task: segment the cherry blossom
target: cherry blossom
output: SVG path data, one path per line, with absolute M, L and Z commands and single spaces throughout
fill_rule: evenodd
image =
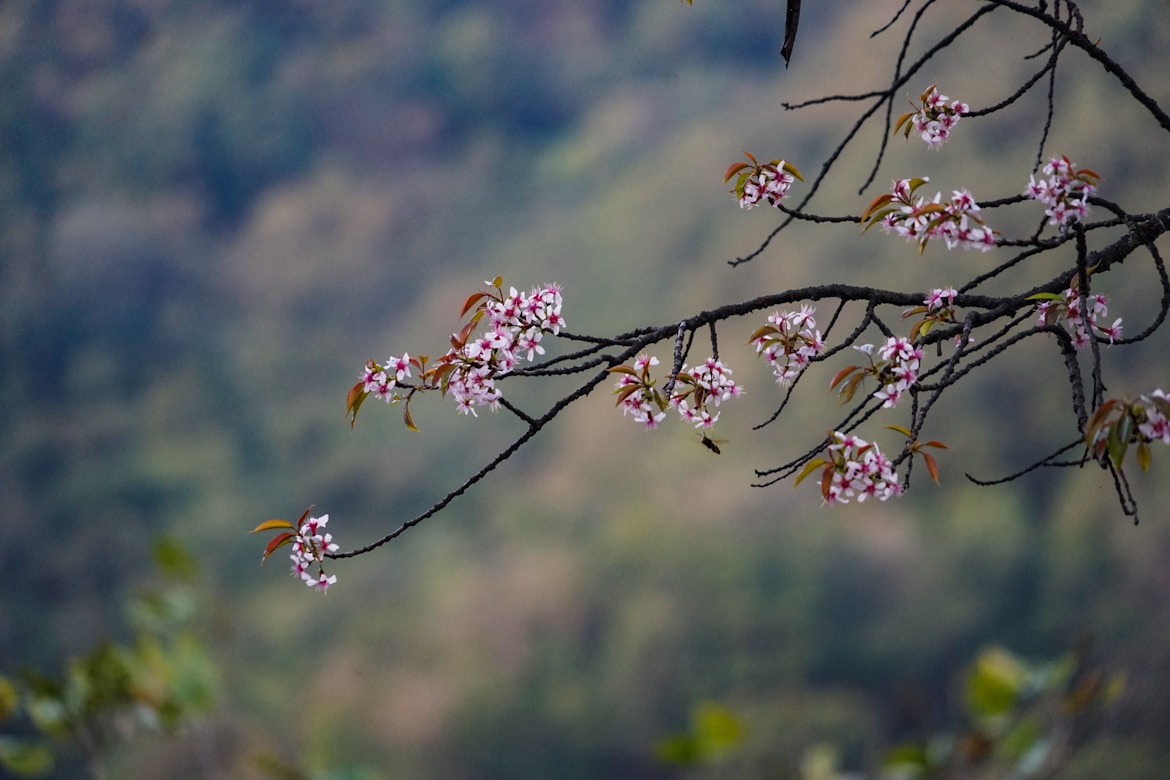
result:
M 290 558 L 293 562 L 291 569 L 292 575 L 300 578 L 307 585 L 325 593 L 337 580 L 336 575 L 327 576 L 324 567 L 324 555 L 339 550 L 338 545 L 332 541 L 332 535 L 323 531 L 329 520 L 329 514 L 318 517 L 307 517 L 302 523 L 291 540 L 292 552 Z
M 979 213 L 980 207 L 970 192 L 964 189 L 953 191 L 951 198 L 944 202 L 940 192 L 931 200 L 915 195 L 916 190 L 930 179 L 924 177 L 912 179 L 901 179 L 894 182 L 890 192 L 877 197 L 861 217 L 868 227 L 879 223 L 884 232 L 898 235 L 918 244 L 921 252 L 931 238 L 941 238 L 948 248 L 976 249 L 985 252 L 996 247 L 998 234 L 985 224 Z
M 1062 231 L 1075 222 L 1084 222 L 1089 208 L 1087 199 L 1096 191 L 1100 177 L 1093 170 L 1079 169 L 1065 156 L 1051 158 L 1042 170 L 1045 178 L 1037 179 L 1033 173 L 1025 190 L 1026 197 L 1040 201 L 1047 207 L 1045 211 L 1049 224 L 1058 226 Z
M 1170 446 L 1170 419 L 1164 410 L 1170 407 L 1170 397 L 1160 389 L 1156 389 L 1151 394 L 1141 396 L 1142 408 L 1145 419 L 1137 425 L 1138 431 L 1145 440 L 1152 441 L 1159 441 Z
M 949 139 L 951 132 L 962 116 L 970 111 L 969 105 L 957 100 L 949 102 L 951 98 L 941 94 L 933 84 L 919 96 L 921 105 L 916 111 L 905 114 L 899 118 L 894 132 L 902 130 L 907 138 L 912 130 L 917 133 L 930 149 L 937 150 Z
M 799 375 L 824 348 L 824 343 L 813 316 L 816 312 L 813 307 L 805 305 L 797 312 L 776 311 L 768 316 L 766 325 L 757 330 L 748 341 L 756 347 L 757 355 L 771 367 L 777 383 L 783 386 L 790 386 Z
M 416 391 L 437 389 L 453 398 L 458 414 L 478 416 L 477 408 L 498 409 L 502 394 L 495 384 L 496 379 L 511 372 L 522 362 L 544 354 L 543 337 L 547 334 L 557 335 L 565 325 L 561 288 L 555 284 L 538 285 L 525 294 L 512 287 L 505 296 L 501 289 L 502 279 L 486 282 L 491 290 L 473 295 L 465 309 L 476 310 L 463 333 L 453 334 L 451 348 L 438 360 L 435 368 L 425 370 L 424 359 L 412 358 L 406 352 L 400 357 L 391 356 L 381 363 L 370 359 L 361 375 L 359 384 L 350 391 L 349 412 L 353 417 L 364 398 L 370 394 L 391 404 L 406 400 Z M 420 383 L 410 384 L 412 367 L 420 368 Z M 477 336 L 472 333 L 481 322 L 487 325 Z
M 854 498 L 860 503 L 871 497 L 884 501 L 901 493 L 901 487 L 891 461 L 882 454 L 878 446 L 853 435 L 833 431 L 828 449 L 828 458 L 824 465 L 827 479 L 822 480 L 822 492 L 827 504 L 847 503 Z
M 1122 318 L 1117 318 L 1108 326 L 1099 324 L 1098 320 L 1108 316 L 1109 297 L 1100 293 L 1090 294 L 1087 310 L 1082 301 L 1078 281 L 1074 279 L 1073 283 L 1060 294 L 1041 301 L 1037 304 L 1037 323 L 1043 325 L 1063 324 L 1069 331 L 1074 345 L 1079 349 L 1089 344 L 1092 334 L 1112 344 L 1122 336 Z

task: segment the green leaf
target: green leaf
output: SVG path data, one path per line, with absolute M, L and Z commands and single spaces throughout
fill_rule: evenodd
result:
M 698 760 L 698 748 L 696 742 L 692 736 L 684 734 L 665 738 L 658 741 L 655 747 L 655 755 L 660 762 L 680 766 L 690 766 L 696 764 Z
M 7 736 L 0 736 L 0 767 L 15 775 L 22 777 L 39 777 L 49 775 L 54 765 L 54 755 L 47 743 Z
M 176 580 L 187 581 L 193 580 L 198 575 L 198 566 L 194 558 L 183 545 L 170 536 L 163 536 L 155 541 L 152 548 L 152 556 L 156 566 L 161 574 Z
M 695 735 L 699 746 L 700 757 L 704 759 L 715 759 L 725 755 L 741 743 L 745 734 L 742 719 L 733 711 L 724 705 L 713 702 L 704 702 L 697 706 L 692 716 Z
M 14 683 L 6 677 L 0 676 L 0 721 L 4 721 L 12 717 L 19 707 L 19 693 Z
M 1009 715 L 1017 705 L 1028 671 L 1026 666 L 1019 658 L 1000 647 L 991 647 L 981 653 L 968 669 L 965 682 L 964 701 L 971 715 L 977 720 L 993 719 Z

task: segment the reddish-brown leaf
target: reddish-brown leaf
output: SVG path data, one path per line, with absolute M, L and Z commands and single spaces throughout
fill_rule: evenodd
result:
M 484 298 L 488 297 L 487 293 L 481 291 L 473 294 L 467 298 L 462 307 L 460 313 L 460 319 L 477 304 Z
M 839 371 L 832 379 L 830 383 L 830 389 L 834 389 L 841 382 L 852 373 L 859 370 L 862 370 L 860 366 L 847 366 Z
M 939 471 L 937 462 L 934 456 L 927 452 L 919 452 L 924 460 L 927 469 L 933 481 L 937 484 L 939 483 Z
M 746 163 L 741 161 L 739 162 L 733 163 L 726 169 L 723 180 L 725 183 L 731 179 L 734 176 L 745 169 L 751 167 Z
M 296 535 L 292 531 L 287 531 L 276 535 L 272 540 L 271 539 L 265 549 L 262 559 L 262 563 L 276 550 L 285 544 L 289 544 Z

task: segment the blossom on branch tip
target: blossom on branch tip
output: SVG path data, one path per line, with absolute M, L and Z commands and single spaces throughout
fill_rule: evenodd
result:
M 494 380 L 515 370 L 518 364 L 544 354 L 543 337 L 547 334 L 557 335 L 565 325 L 561 287 L 554 283 L 534 287 L 525 294 L 512 287 L 506 295 L 502 289 L 502 277 L 485 283 L 491 289 L 471 295 L 464 304 L 461 316 L 472 315 L 462 330 L 451 337 L 451 348 L 431 367 L 427 367 L 427 357 L 391 356 L 382 365 L 370 359 L 360 377 L 360 382 L 351 389 L 347 401 L 347 410 L 352 422 L 365 398 L 372 395 L 391 403 L 405 402 L 404 421 L 408 427 L 415 428 L 409 409 L 410 400 L 416 392 L 435 390 L 454 399 L 458 414 L 478 416 L 477 408 L 486 406 L 495 412 L 502 396 Z M 411 384 L 414 367 L 419 370 L 418 382 Z M 482 323 L 486 327 L 478 333 L 474 333 Z
M 743 209 L 751 209 L 763 202 L 778 207 L 781 201 L 785 198 L 791 185 L 798 179 L 803 181 L 803 176 L 797 168 L 785 160 L 775 159 L 762 164 L 751 153 L 744 153 L 750 162 L 739 162 L 731 164 L 725 172 L 724 183 L 729 182 L 733 177 L 737 180 L 731 192 Z
M 329 521 L 328 513 L 319 517 L 310 516 L 311 508 L 306 510 L 295 524 L 279 519 L 268 520 L 257 526 L 252 532 L 278 531 L 266 546 L 262 560 L 266 560 L 275 551 L 288 545 L 291 549 L 291 559 L 290 574 L 324 593 L 338 578 L 326 574 L 324 567 L 324 558 L 340 548 L 332 540 L 332 535 L 324 530 Z
M 962 116 L 970 111 L 969 105 L 957 100 L 949 102 L 951 98 L 941 94 L 933 84 L 919 96 L 920 107 L 899 117 L 894 129 L 894 133 L 901 132 L 907 140 L 912 131 L 917 133 L 930 149 L 937 150 L 949 139 L 951 132 Z
M 796 485 L 815 470 L 821 469 L 821 490 L 823 499 L 829 504 L 844 504 L 855 498 L 860 503 L 872 497 L 882 501 L 901 494 L 901 486 L 891 461 L 883 454 L 875 443 L 870 443 L 854 435 L 833 431 L 829 436 L 826 457 L 814 459 L 808 463 L 794 481 Z
M 1090 294 L 1088 307 L 1084 307 L 1081 297 L 1079 281 L 1075 278 L 1068 288 L 1059 294 L 1042 293 L 1031 297 L 1037 300 L 1037 324 L 1044 326 L 1062 324 L 1069 331 L 1074 345 L 1079 349 L 1088 345 L 1093 335 L 1112 344 L 1122 336 L 1122 318 L 1116 318 L 1110 326 L 1099 325 L 1098 320 L 1108 316 L 1109 297 L 1099 293 Z
M 1065 156 L 1051 158 L 1042 170 L 1045 178 L 1037 179 L 1033 173 L 1025 190 L 1026 197 L 1039 201 L 1046 206 L 1045 214 L 1048 218 L 1048 224 L 1057 226 L 1062 230 L 1074 222 L 1084 222 L 1088 212 L 1088 198 L 1096 191 L 1101 177 L 1091 169 L 1079 169 Z
M 776 311 L 769 315 L 766 324 L 755 331 L 749 339 L 749 343 L 754 345 L 758 356 L 770 366 L 778 384 L 788 387 L 824 348 L 824 343 L 814 317 L 815 311 L 813 307 L 805 305 L 797 312 Z
M 920 186 L 928 182 L 928 177 L 895 180 L 889 193 L 881 194 L 871 202 L 861 217 L 866 230 L 879 224 L 884 232 L 898 235 L 918 244 L 921 253 L 931 238 L 941 238 L 948 248 L 976 249 L 985 252 L 996 247 L 998 240 L 998 233 L 986 225 L 979 215 L 980 206 L 968 190 L 955 190 L 945 203 L 940 192 L 930 201 L 914 194 Z
M 1094 457 L 1103 463 L 1108 459 L 1115 468 L 1121 468 L 1128 449 L 1135 444 L 1138 465 L 1144 471 L 1148 470 L 1151 460 L 1150 443 L 1159 442 L 1170 445 L 1170 397 L 1159 388 L 1134 400 L 1109 399 L 1103 402 L 1094 412 L 1085 428 L 1085 440 Z

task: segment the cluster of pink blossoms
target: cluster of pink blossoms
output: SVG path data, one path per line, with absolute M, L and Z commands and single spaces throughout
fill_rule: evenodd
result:
M 855 496 L 860 503 L 872 496 L 884 502 L 890 497 L 900 495 L 901 487 L 891 461 L 881 453 L 877 445 L 854 436 L 833 431 L 832 442 L 828 448 L 830 461 L 826 467 L 828 482 L 822 484 L 823 495 L 828 503 L 846 503 Z
M 873 393 L 873 397 L 883 402 L 883 408 L 892 408 L 900 402 L 903 396 L 917 381 L 923 352 L 908 339 L 903 337 L 890 337 L 878 350 L 881 362 L 874 366 L 873 370 L 881 385 L 878 390 Z M 872 358 L 874 344 L 853 347 Z
M 1170 446 L 1170 419 L 1164 411 L 1170 404 L 1170 397 L 1159 388 L 1147 395 L 1142 395 L 1140 399 L 1145 416 L 1145 421 L 1138 424 L 1138 430 L 1141 436 L 1148 441 L 1159 441 Z
M 956 100 L 948 104 L 949 98 L 938 91 L 936 87 L 932 86 L 920 96 L 922 107 L 911 115 L 909 120 L 915 130 L 930 149 L 939 149 L 949 138 L 951 131 L 958 123 L 962 115 L 970 111 L 969 105 Z
M 722 401 L 741 396 L 743 388 L 731 378 L 732 371 L 714 357 L 708 357 L 704 363 L 689 369 L 684 364 L 677 378 L 669 403 L 678 411 L 681 420 L 693 424 L 696 428 L 709 429 L 717 422 L 720 413 L 710 408 L 720 406 Z
M 759 166 L 754 173 L 746 179 L 739 200 L 740 207 L 744 209 L 752 209 L 763 201 L 773 206 L 777 206 L 787 195 L 789 189 L 795 180 L 794 176 L 785 170 L 786 162 L 780 161 L 778 165 L 766 164 Z
M 880 219 L 883 230 L 903 237 L 918 244 L 922 249 L 931 238 L 941 238 L 948 248 L 977 249 L 985 252 L 995 248 L 997 240 L 997 233 L 985 224 L 979 214 L 980 208 L 971 194 L 966 189 L 954 191 L 951 199 L 944 203 L 939 192 L 930 202 L 921 196 L 915 196 L 914 191 L 929 178 L 896 180 L 887 201 L 894 207 L 882 210 Z
M 292 550 L 290 557 L 293 562 L 291 569 L 292 575 L 300 578 L 305 584 L 325 593 L 337 580 L 336 575 L 327 576 L 324 569 L 323 561 L 325 553 L 333 552 L 339 549 L 337 544 L 333 543 L 331 534 L 324 532 L 330 516 L 326 514 L 319 517 L 307 517 L 291 540 Z
M 1089 196 L 1096 191 L 1100 177 L 1090 169 L 1078 169 L 1066 156 L 1052 158 L 1041 170 L 1046 177 L 1038 180 L 1032 175 L 1025 192 L 1028 198 L 1037 200 L 1047 206 L 1045 213 L 1049 218 L 1048 223 L 1063 228 L 1074 222 L 1083 222 L 1087 216 Z
M 779 385 L 790 386 L 799 375 L 824 348 L 824 343 L 813 316 L 815 308 L 806 305 L 793 312 L 777 311 L 768 316 L 768 322 L 754 333 L 748 343 L 754 344 L 758 355 L 771 367 Z
M 559 286 L 550 283 L 523 294 L 512 287 L 506 296 L 497 288 L 496 293 L 477 293 L 470 301 L 483 300 L 464 333 L 452 335 L 452 348 L 438 361 L 438 367 L 422 372 L 423 389 L 433 389 L 435 381 L 441 378 L 443 392 L 453 395 L 460 413 L 476 415 L 475 407 L 488 406 L 495 411 L 501 396 L 494 379 L 512 371 L 518 363 L 545 352 L 541 342 L 545 333 L 558 334 L 565 323 L 562 313 L 563 300 Z M 372 360 L 368 362 L 356 389 L 391 403 L 404 399 L 397 391 L 412 376 L 411 365 L 425 368 L 422 361 L 404 354 L 400 357 L 390 357 L 382 364 Z M 488 323 L 486 329 L 477 336 L 471 332 L 484 317 Z M 350 413 L 356 415 L 357 404 L 351 398 Z M 407 386 L 410 392 L 421 388 L 417 386 Z
M 378 364 L 375 360 L 368 361 L 365 369 L 360 376 L 363 383 L 365 392 L 389 403 L 395 400 L 395 395 L 394 391 L 400 382 L 412 376 L 410 368 L 411 364 L 409 354 L 405 353 L 400 357 L 388 357 L 384 364 Z
M 487 406 L 494 411 L 502 394 L 495 385 L 494 378 L 511 372 L 521 360 L 533 360 L 535 354 L 545 354 L 541 342 L 545 333 L 558 334 L 565 323 L 561 312 L 563 303 L 560 286 L 549 284 L 524 294 L 511 287 L 508 296 L 488 302 L 485 309 L 488 320 L 488 329 L 477 338 L 470 339 L 459 348 L 452 348 L 442 360 L 456 366 L 449 376 L 448 391 L 454 396 L 459 413 L 476 415 L 475 406 Z
M 1089 344 L 1091 334 L 1096 334 L 1099 338 L 1107 339 L 1111 344 L 1122 335 L 1122 319 L 1117 317 L 1109 327 L 1098 324 L 1098 319 L 1107 317 L 1109 298 L 1103 294 L 1097 293 L 1090 294 L 1087 310 L 1083 303 L 1076 281 L 1056 299 L 1042 301 L 1037 306 L 1037 320 L 1040 325 L 1049 325 L 1062 323 L 1071 330 L 1073 344 L 1079 349 Z
M 710 429 L 718 420 L 719 412 L 715 410 L 723 401 L 742 395 L 743 389 L 732 377 L 732 371 L 714 357 L 707 358 L 703 363 L 692 368 L 682 365 L 668 397 L 656 387 L 656 381 L 650 377 L 650 368 L 660 363 L 656 357 L 640 353 L 631 366 L 619 366 L 609 370 L 618 375 L 615 392 L 624 416 L 630 416 L 649 431 L 655 429 L 664 417 L 668 408 L 675 408 L 682 421 L 692 424 L 701 429 Z
M 641 354 L 636 357 L 632 368 L 620 367 L 612 370 L 619 374 L 617 384 L 618 404 L 622 410 L 624 416 L 629 415 L 648 430 L 654 430 L 665 416 L 665 401 L 649 377 L 650 368 L 659 364 L 659 358 L 645 354 Z

